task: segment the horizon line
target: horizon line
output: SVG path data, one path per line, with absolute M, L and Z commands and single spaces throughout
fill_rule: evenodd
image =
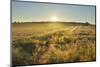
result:
M 92 23 L 87 21 L 85 22 L 72 21 L 14 21 L 11 23 L 36 23 L 34 22 L 39 23 L 50 23 L 48 22 L 55 23 L 60 23 L 58 22 L 65 23 L 85 23 L 92 24 L 96 25 L 96 23 Z

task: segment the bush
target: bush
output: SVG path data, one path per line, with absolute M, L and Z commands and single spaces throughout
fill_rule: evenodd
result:
M 48 41 L 34 40 L 36 39 L 26 38 L 20 38 L 22 39 L 18 39 L 14 41 L 13 42 L 13 56 L 12 54 L 13 58 L 13 65 L 17 65 L 24 64 L 24 65 L 28 64 L 32 64 L 37 63 L 38 59 L 39 61 L 38 57 L 39 59 L 41 52 L 42 54 L 45 50 L 46 49 L 50 46 L 49 45 Z

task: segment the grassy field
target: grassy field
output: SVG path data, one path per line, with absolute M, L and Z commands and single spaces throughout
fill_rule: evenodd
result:
M 95 61 L 96 59 L 96 36 L 95 25 L 93 25 L 85 23 L 78 23 L 70 22 L 72 23 L 64 22 L 54 22 L 56 23 L 48 22 L 35 22 L 33 23 L 22 23 L 16 24 L 18 23 L 12 23 L 12 55 L 12 59 L 13 65 L 19 65 L 36 64 L 41 64 L 56 63 L 71 62 L 88 61 Z

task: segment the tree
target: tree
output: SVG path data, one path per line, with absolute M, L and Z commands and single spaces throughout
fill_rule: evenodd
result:
M 89 25 L 89 22 L 86 22 L 85 25 Z

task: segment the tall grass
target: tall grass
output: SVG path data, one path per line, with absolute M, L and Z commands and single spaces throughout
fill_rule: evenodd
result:
M 62 30 L 51 33 L 45 34 L 33 34 L 30 36 L 26 36 L 22 37 L 16 36 L 16 39 L 13 39 L 12 52 L 12 59 L 13 65 L 22 65 L 33 64 L 37 64 L 54 63 L 71 62 L 88 61 L 95 61 L 96 59 L 96 49 L 95 45 L 96 46 L 95 42 L 96 40 L 95 35 L 94 28 L 90 29 L 92 27 L 83 26 L 79 28 L 74 31 L 70 32 L 71 31 Z M 83 29 L 87 28 L 86 29 L 86 30 Z

